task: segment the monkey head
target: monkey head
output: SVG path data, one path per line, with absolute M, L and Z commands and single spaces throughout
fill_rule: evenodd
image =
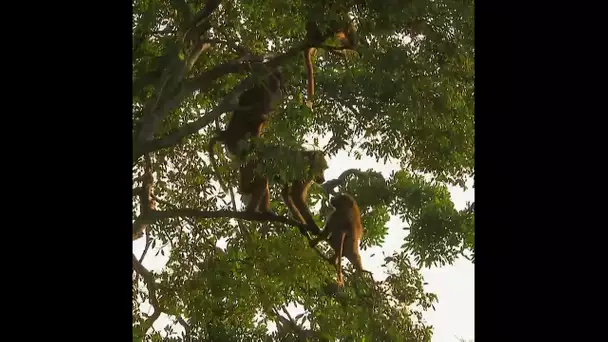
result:
M 343 193 L 334 197 L 330 200 L 330 204 L 337 210 L 344 208 L 346 209 L 351 208 L 354 206 L 355 200 L 350 195 Z
M 281 90 L 284 94 L 285 79 L 282 71 L 282 67 L 280 66 L 276 66 L 278 67 L 273 67 L 271 72 L 268 77 L 269 81 L 269 88 L 272 89 L 276 89 Z
M 308 159 L 310 167 L 310 173 L 312 176 L 312 180 L 319 184 L 325 183 L 324 172 L 328 167 L 328 164 L 325 155 L 322 151 L 311 150 L 309 151 L 305 151 L 306 158 Z

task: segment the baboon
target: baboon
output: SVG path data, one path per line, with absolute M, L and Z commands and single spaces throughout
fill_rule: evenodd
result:
M 314 72 L 312 60 L 312 56 L 315 52 L 317 48 L 322 47 L 331 51 L 342 50 L 351 50 L 355 51 L 358 41 L 357 32 L 351 21 L 340 23 L 334 20 L 330 23 L 329 28 L 326 32 L 322 32 L 314 21 L 308 20 L 306 26 L 306 38 L 307 46 L 304 52 L 304 57 L 307 71 L 308 85 L 308 93 L 307 106 L 312 109 L 312 99 L 314 95 Z M 322 44 L 327 40 L 333 36 L 338 39 L 340 43 L 340 47 L 330 47 Z
M 152 172 L 152 162 L 149 154 L 144 154 L 144 173 L 142 176 L 142 186 L 138 193 L 140 204 L 140 217 L 144 216 L 150 212 L 156 210 L 156 202 L 154 199 L 153 194 L 154 178 Z M 133 226 L 133 240 L 140 239 L 143 235 L 145 230 L 148 226 L 147 220 L 143 220 L 139 218 Z
M 272 175 L 274 181 L 283 185 L 282 194 L 283 199 L 291 214 L 298 221 L 308 226 L 309 231 L 316 235 L 322 233 L 313 218 L 307 205 L 308 191 L 312 183 L 316 182 L 320 184 L 325 182 L 324 173 L 328 166 L 324 153 L 320 151 L 308 150 L 304 151 L 300 150 L 296 150 L 292 153 L 297 153 L 309 166 L 308 172 L 304 179 L 282 179 L 277 175 Z M 262 152 L 259 157 L 252 160 L 240 167 L 240 178 L 239 189 L 246 203 L 246 210 L 250 212 L 256 212 L 271 213 L 270 205 L 269 186 L 269 176 L 257 174 L 255 171 L 261 160 L 265 160 Z
M 269 118 L 271 112 L 280 101 L 283 95 L 283 79 L 281 68 L 277 67 L 261 84 L 258 84 L 244 92 L 239 98 L 238 107 L 233 113 L 225 130 L 219 132 L 209 141 L 208 150 L 211 162 L 219 182 L 223 189 L 227 190 L 218 171 L 214 150 L 213 149 L 216 142 L 221 142 L 225 144 L 229 156 L 238 160 L 244 160 L 246 156 L 250 153 L 252 148 L 249 143 L 249 139 L 253 137 L 260 137 L 263 128 Z
M 360 212 L 359 208 L 354 198 L 347 194 L 340 194 L 332 199 L 330 202 L 335 209 L 330 215 L 327 220 L 323 231 L 318 237 L 310 241 L 310 246 L 314 248 L 321 240 L 327 240 L 334 251 L 334 256 L 330 259 L 337 268 L 337 282 L 340 287 L 343 285 L 341 262 L 342 256 L 345 256 L 354 266 L 358 271 L 370 273 L 363 269 L 361 259 L 359 252 L 359 243 L 363 233 L 363 228 L 361 223 Z

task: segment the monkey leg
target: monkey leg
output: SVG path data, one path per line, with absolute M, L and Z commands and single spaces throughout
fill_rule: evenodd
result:
M 261 205 L 260 203 L 259 210 L 262 212 L 267 213 L 271 213 L 270 202 L 269 189 L 269 185 L 268 180 L 266 177 L 264 180 L 264 194 L 261 200 Z
M 284 202 L 293 218 L 303 223 L 305 223 L 299 212 L 295 206 L 292 199 L 290 195 L 290 187 L 289 185 L 285 185 L 281 193 Z
M 251 212 L 261 212 L 265 209 L 269 209 L 269 204 L 263 203 L 265 199 L 268 201 L 269 195 L 268 182 L 266 178 L 261 177 L 254 180 L 252 184 L 252 188 L 251 199 L 247 205 L 246 211 Z M 267 208 L 261 208 L 263 204 Z
M 339 246 L 339 251 L 336 251 L 337 261 L 336 259 L 337 277 L 337 283 L 340 288 L 343 284 L 342 274 L 341 259 L 342 261 L 344 242 L 346 237 L 346 233 L 345 232 L 341 232 L 341 242 Z
M 312 100 L 314 96 L 314 72 L 312 60 L 312 56 L 316 53 L 316 49 L 311 47 L 304 51 L 305 65 L 306 65 L 308 82 L 306 106 L 312 110 Z
M 356 270 L 363 272 L 365 272 L 365 270 L 363 268 L 360 254 L 356 252 L 352 252 L 354 253 L 349 253 L 351 254 L 347 256 L 347 259 L 352 263 Z
M 299 211 L 294 204 L 294 203 L 290 194 L 291 190 L 290 186 L 289 185 L 285 185 L 281 193 L 283 198 L 284 202 L 293 218 L 298 221 L 302 223 L 306 223 L 302 217 Z M 300 233 L 307 236 L 308 232 L 299 226 Z
M 312 216 L 306 203 L 307 193 L 310 183 L 297 182 L 293 182 L 291 189 L 289 193 L 293 204 L 297 210 L 298 214 L 296 217 L 301 222 L 307 224 L 309 231 L 315 235 L 320 235 L 321 231 L 315 222 Z

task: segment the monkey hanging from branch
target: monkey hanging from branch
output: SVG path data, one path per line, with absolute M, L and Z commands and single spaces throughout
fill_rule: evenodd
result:
M 327 220 L 323 231 L 318 237 L 310 241 L 310 245 L 313 249 L 321 240 L 327 240 L 334 252 L 334 256 L 330 259 L 334 264 L 337 270 L 337 283 L 340 288 L 343 284 L 341 262 L 343 256 L 347 258 L 359 272 L 372 273 L 363 269 L 359 249 L 359 245 L 363 232 L 359 207 L 353 197 L 343 193 L 334 197 L 330 202 L 335 209 L 330 215 Z
M 264 126 L 268 120 L 271 113 L 283 97 L 283 79 L 281 68 L 277 67 L 259 83 L 242 93 L 238 101 L 238 108 L 234 110 L 225 130 L 218 132 L 210 141 L 208 147 L 208 151 L 211 162 L 219 182 L 224 191 L 228 190 L 222 179 L 215 159 L 214 146 L 218 141 L 224 144 L 230 158 L 239 161 L 243 161 L 251 151 L 252 147 L 250 143 L 250 138 L 260 137 Z
M 273 181 L 283 185 L 282 194 L 283 200 L 289 211 L 295 220 L 307 225 L 308 231 L 318 236 L 321 232 L 314 220 L 307 205 L 308 191 L 313 182 L 320 184 L 325 183 L 324 172 L 328 167 L 327 161 L 323 152 L 314 150 L 298 150 L 290 149 L 288 153 L 293 158 L 297 158 L 304 163 L 307 169 L 292 175 L 282 176 L 275 174 L 269 175 L 255 170 L 267 161 L 272 160 L 273 156 L 269 151 L 275 151 L 283 147 L 277 146 L 270 146 L 262 149 L 246 163 L 241 166 L 240 173 L 239 189 L 246 203 L 246 211 L 273 214 L 270 207 L 269 177 L 272 177 Z M 308 236 L 307 232 L 300 230 L 303 235 Z
M 144 172 L 141 178 L 142 182 L 142 186 L 139 190 L 138 195 L 140 203 L 140 217 L 136 219 L 133 225 L 133 240 L 137 240 L 143 236 L 145 230 L 149 224 L 146 219 L 141 219 L 147 214 L 152 211 L 156 210 L 156 202 L 153 195 L 154 178 L 152 172 L 152 162 L 149 154 L 144 154 Z
M 314 72 L 312 58 L 317 48 L 323 48 L 331 52 L 350 50 L 359 53 L 356 49 L 358 45 L 358 37 L 356 29 L 351 20 L 345 21 L 331 20 L 326 30 L 322 31 L 317 23 L 309 19 L 306 24 L 306 46 L 303 52 L 307 71 L 307 78 L 308 84 L 306 105 L 312 109 L 312 99 L 314 95 Z M 332 37 L 338 40 L 339 46 L 329 46 L 324 43 Z

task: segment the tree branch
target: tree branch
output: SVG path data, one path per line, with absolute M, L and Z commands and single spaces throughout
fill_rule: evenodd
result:
M 134 254 L 132 255 L 133 263 L 133 267 L 137 274 L 141 276 L 147 288 L 149 301 L 154 311 L 152 315 L 141 325 L 142 333 L 145 334 L 149 329 L 165 310 L 160 304 L 156 294 L 157 286 L 154 275 L 141 264 L 141 260 L 139 262 Z M 185 329 L 187 336 L 189 336 L 191 329 L 188 323 L 180 316 L 176 316 L 177 320 Z
M 211 111 L 195 121 L 185 125 L 175 130 L 162 138 L 140 143 L 134 150 L 133 161 L 135 161 L 143 154 L 158 150 L 175 145 L 188 135 L 196 133 L 201 129 L 226 112 L 233 110 L 238 106 L 238 98 L 242 93 L 253 86 L 256 78 L 251 76 L 244 80 L 230 91 L 224 98 L 220 104 Z M 209 73 L 210 75 L 213 71 L 212 69 Z
M 146 238 L 144 252 L 143 250 L 141 257 L 140 255 L 139 263 L 142 263 L 144 258 L 148 251 L 152 241 L 152 238 L 149 232 L 150 231 L 145 231 Z
M 239 96 L 246 90 L 252 87 L 255 82 L 254 78 L 251 76 L 244 80 L 229 93 L 224 98 L 218 106 L 198 120 L 178 128 L 162 138 L 152 140 L 150 135 L 144 135 L 140 134 L 134 145 L 133 161 L 137 160 L 142 154 L 166 148 L 175 145 L 188 135 L 195 133 L 226 112 L 233 110 L 236 106 Z M 183 83 L 179 92 L 169 100 L 165 102 L 161 108 L 150 115 L 159 119 L 163 118 L 174 109 L 177 108 L 184 99 L 195 91 L 205 92 L 214 86 L 214 81 L 222 76 L 232 73 L 243 73 L 247 71 L 251 68 L 249 64 L 240 59 L 224 63 L 202 73 L 198 76 L 189 81 Z M 299 54 L 306 46 L 305 41 L 295 46 L 286 52 L 263 64 L 270 69 L 275 68 L 283 63 L 287 60 Z M 252 55 L 248 60 L 255 60 L 260 58 Z
M 210 17 L 220 4 L 222 0 L 207 0 L 204 7 L 198 12 L 195 14 L 193 22 L 194 22 L 194 26 L 195 26 L 199 25 L 202 21 Z
M 180 17 L 183 18 L 186 23 L 190 23 L 193 22 L 193 14 L 189 5 L 183 0 L 172 0 L 171 2 L 176 10 L 180 12 Z
M 328 198 L 330 194 L 334 196 L 338 194 L 333 190 L 337 187 L 345 183 L 347 177 L 351 175 L 355 175 L 364 177 L 367 176 L 367 173 L 360 170 L 352 168 L 345 171 L 336 179 L 331 180 L 327 181 L 321 185 L 323 188 Z
M 177 316 L 177 321 L 184 327 L 185 337 L 184 341 L 191 341 L 191 328 L 189 324 L 180 316 Z
M 282 223 L 298 227 L 298 228 L 306 230 L 307 229 L 307 225 L 286 217 L 270 213 L 246 212 L 237 212 L 224 210 L 218 211 L 202 211 L 194 209 L 175 209 L 177 210 L 165 211 L 151 211 L 145 215 L 141 215 L 137 220 L 143 220 L 154 221 L 162 219 L 184 217 L 209 218 L 230 218 L 241 219 L 249 221 L 266 222 L 266 221 Z
M 206 2 L 205 6 L 194 17 L 181 42 L 182 46 L 191 42 L 195 42 L 193 50 L 189 54 L 188 62 L 181 61 L 177 52 L 182 47 L 177 47 L 172 51 L 167 52 L 166 57 L 171 60 L 168 64 L 163 73 L 156 88 L 156 96 L 151 97 L 145 107 L 143 120 L 137 135 L 136 141 L 140 143 L 147 141 L 152 140 L 159 125 L 174 106 L 175 98 L 182 93 L 183 83 L 184 76 L 194 63 L 202 51 L 209 44 L 200 43 L 199 37 L 211 27 L 206 21 L 220 4 L 221 0 L 211 0 Z M 195 35 L 194 39 L 191 38 L 192 34 Z M 184 4 L 188 11 L 190 9 Z M 168 94 L 169 98 L 164 99 Z M 159 110 L 158 108 L 159 103 L 161 105 Z M 166 105 L 168 101 L 171 105 Z M 180 103 L 181 99 L 176 102 Z
M 153 274 L 144 267 L 137 259 L 133 253 L 133 267 L 137 274 L 141 276 L 148 290 L 148 295 L 150 304 L 154 310 L 154 313 L 145 320 L 141 325 L 142 332 L 144 335 L 147 331 L 159 317 L 163 310 L 161 308 L 156 295 L 156 285 L 155 280 Z
M 160 199 L 156 196 L 154 196 L 154 198 L 157 202 L 162 204 L 174 210 L 178 209 L 179 208 L 175 205 L 161 199 Z M 184 217 L 183 219 L 188 223 L 194 228 L 206 233 L 206 231 L 205 230 L 200 228 L 199 225 L 194 222 L 190 219 Z M 200 235 L 205 242 L 209 247 L 215 248 L 217 246 L 211 242 L 205 235 L 206 234 L 200 234 Z
M 272 307 L 272 313 L 278 320 L 274 321 L 277 326 L 277 334 L 282 335 L 279 337 L 285 337 L 289 332 L 289 330 L 293 331 L 298 337 L 299 340 L 306 340 L 313 339 L 317 337 L 317 333 L 311 329 L 307 329 L 298 324 L 291 316 L 285 307 L 283 305 L 282 310 L 286 315 L 288 317 L 286 318 L 279 314 L 278 310 Z

